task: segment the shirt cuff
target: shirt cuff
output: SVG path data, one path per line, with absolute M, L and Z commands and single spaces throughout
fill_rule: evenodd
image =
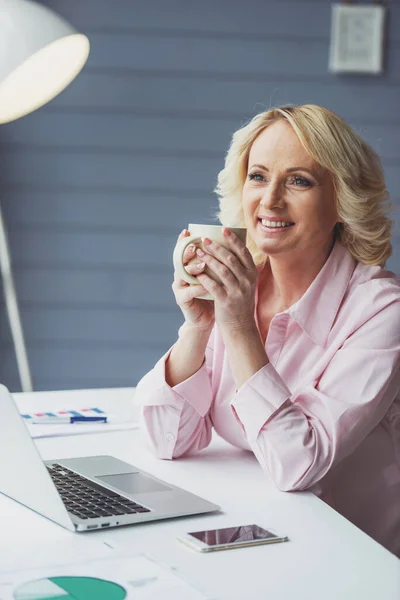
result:
M 205 360 L 199 370 L 186 380 L 172 387 L 166 382 L 165 371 L 165 364 L 173 348 L 172 346 L 168 351 L 156 364 L 153 369 L 148 375 L 151 381 L 152 393 L 148 394 L 146 399 L 142 404 L 143 406 L 168 405 L 181 409 L 185 401 L 191 405 L 196 412 L 203 418 L 208 412 L 212 402 L 212 390 L 210 378 Z
M 203 364 L 198 371 L 186 380 L 178 384 L 171 389 L 175 392 L 196 411 L 201 417 L 205 417 L 211 407 L 212 399 L 212 389 L 209 375 L 205 359 Z
M 269 363 L 252 376 L 238 391 L 235 397 L 231 403 L 232 410 L 235 417 L 245 432 L 249 443 L 255 442 L 261 430 L 269 419 L 274 415 L 291 396 L 291 392 L 285 384 L 273 366 Z

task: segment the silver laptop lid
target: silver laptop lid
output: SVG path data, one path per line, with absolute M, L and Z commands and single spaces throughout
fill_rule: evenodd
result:
M 74 525 L 56 489 L 25 424 L 10 393 L 5 386 L 0 385 L 0 404 L 2 408 L 2 418 L 0 422 L 0 450 L 1 454 L 0 467 L 0 492 L 72 531 L 76 531 Z

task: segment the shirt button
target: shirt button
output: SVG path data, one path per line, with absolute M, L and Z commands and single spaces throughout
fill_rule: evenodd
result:
M 175 435 L 172 433 L 170 432 L 165 435 L 165 436 L 168 441 L 173 441 L 175 439 Z

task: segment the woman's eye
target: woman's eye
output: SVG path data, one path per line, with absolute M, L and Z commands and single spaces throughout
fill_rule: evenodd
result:
M 252 181 L 260 182 L 264 181 L 264 177 L 262 174 L 258 173 L 249 173 L 248 178 Z
M 309 187 L 312 185 L 310 181 L 305 178 L 298 176 L 294 176 L 291 181 L 292 184 L 293 182 L 296 186 L 303 187 Z

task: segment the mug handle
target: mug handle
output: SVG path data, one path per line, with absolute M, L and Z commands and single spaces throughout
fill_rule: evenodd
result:
M 183 255 L 186 248 L 189 244 L 196 242 L 201 242 L 201 236 L 191 235 L 193 236 L 186 237 L 178 241 L 175 247 L 173 255 L 173 261 L 174 267 L 179 277 L 188 283 L 193 284 L 199 285 L 197 278 L 189 274 L 185 269 L 183 263 Z

